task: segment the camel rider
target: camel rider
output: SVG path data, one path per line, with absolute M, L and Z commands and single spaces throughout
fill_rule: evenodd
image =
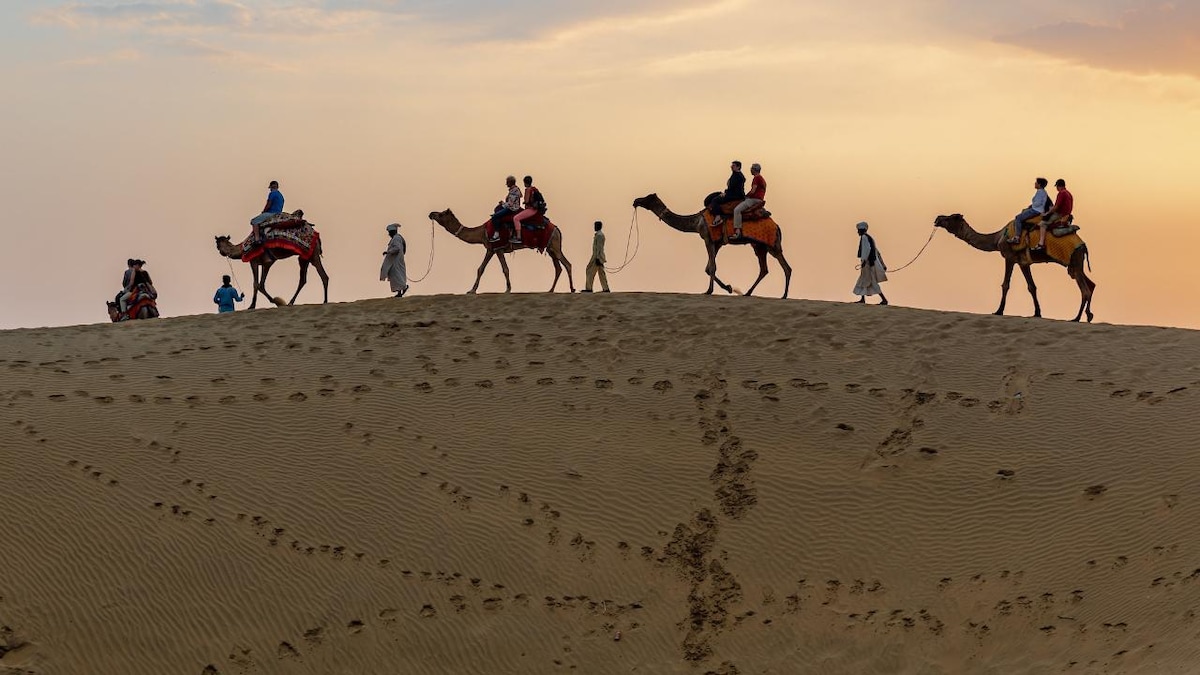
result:
M 124 291 L 118 299 L 119 310 L 124 314 L 128 309 L 128 303 L 139 289 L 153 299 L 157 297 L 157 293 L 153 286 L 150 274 L 143 269 L 146 261 L 140 260 L 134 260 L 133 274 L 131 275 L 129 285 L 125 287 Z
M 731 175 L 727 182 L 726 190 L 710 203 L 710 210 L 715 216 L 713 225 L 719 225 L 723 222 L 721 216 L 721 206 L 726 203 L 741 202 L 746 199 L 745 186 L 745 178 L 742 172 L 742 163 L 735 159 L 730 165 Z
M 504 201 L 498 204 L 491 218 L 493 233 L 491 237 L 491 242 L 498 242 L 500 238 L 499 228 L 504 219 L 521 211 L 521 204 L 522 192 L 517 186 L 517 182 L 514 176 L 510 175 L 506 179 L 506 185 L 508 192 Z
M 765 180 L 761 175 L 761 164 L 753 163 L 750 170 L 752 174 L 751 189 L 744 200 L 734 209 L 734 229 L 733 238 L 741 238 L 744 213 L 751 211 L 764 205 L 767 185 Z
M 1031 250 L 1036 251 L 1044 250 L 1046 233 L 1050 223 L 1065 223 L 1069 221 L 1073 213 L 1073 195 L 1067 188 L 1065 180 L 1060 178 L 1055 183 L 1057 194 L 1054 204 L 1047 216 L 1042 220 L 1039 226 L 1039 244 Z
M 285 198 L 279 190 L 279 182 L 272 180 L 269 184 L 269 190 L 265 205 L 261 214 L 251 220 L 253 241 L 260 243 L 262 239 L 260 229 L 261 224 L 267 221 L 273 216 L 283 212 Z
M 539 190 L 533 186 L 533 177 L 525 176 L 523 182 L 525 187 L 523 197 L 525 208 L 514 216 L 513 220 L 515 233 L 515 243 L 520 244 L 522 237 L 522 228 L 526 220 L 535 216 L 544 215 L 546 208 L 546 203 Z
M 122 290 L 116 295 L 116 300 L 122 312 L 124 312 L 133 290 L 134 286 L 133 279 L 141 261 L 131 258 L 127 260 L 127 270 L 123 273 Z
M 128 288 L 131 284 L 132 278 L 135 272 L 135 267 L 136 259 L 131 258 L 127 260 L 127 270 L 123 273 L 122 289 Z
M 1030 206 L 1021 211 L 1015 218 L 1015 224 L 1013 236 L 1009 239 L 1008 244 L 1018 244 L 1026 220 L 1046 214 L 1052 204 L 1045 189 L 1048 185 L 1048 179 L 1039 177 L 1035 181 L 1035 192 Z

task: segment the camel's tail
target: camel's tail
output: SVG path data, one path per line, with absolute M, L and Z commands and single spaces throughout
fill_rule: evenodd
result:
M 1085 261 L 1087 265 L 1089 272 L 1093 271 L 1090 264 L 1090 252 L 1088 248 L 1085 243 L 1084 247 L 1084 251 Z

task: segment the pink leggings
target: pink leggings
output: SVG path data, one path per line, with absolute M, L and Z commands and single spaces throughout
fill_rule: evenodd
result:
M 518 236 L 520 236 L 523 221 L 538 214 L 538 210 L 531 208 L 527 208 L 514 215 L 513 220 L 514 228 Z

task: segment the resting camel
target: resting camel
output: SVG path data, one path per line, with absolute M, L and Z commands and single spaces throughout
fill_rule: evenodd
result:
M 267 291 L 265 284 L 270 269 L 276 261 L 297 255 L 294 251 L 284 248 L 272 247 L 269 239 L 267 243 L 269 256 L 265 255 L 257 257 L 250 261 L 254 284 L 254 291 L 249 309 L 255 309 L 258 294 L 260 290 L 266 297 L 280 307 L 284 304 L 281 299 L 276 298 Z M 328 289 L 329 277 L 323 267 L 321 256 L 322 252 L 322 244 L 319 238 L 310 259 L 300 259 L 299 283 L 294 295 L 286 304 L 293 305 L 306 282 L 309 264 L 314 266 L 323 283 L 324 291 L 324 303 L 328 303 Z M 223 256 L 235 260 L 242 260 L 242 245 L 233 243 L 228 235 L 215 237 L 217 251 Z
M 1034 303 L 1035 317 L 1042 316 L 1037 294 L 1037 288 L 1029 265 L 1043 263 L 1062 263 L 1050 257 L 1043 251 L 1030 252 L 1031 263 L 1023 262 L 1023 251 L 1015 251 L 1004 236 L 1005 229 L 989 234 L 977 233 L 965 220 L 961 214 L 948 215 L 940 215 L 935 220 L 935 226 L 946 230 L 972 247 L 985 252 L 999 252 L 1005 260 L 1006 267 L 1002 288 L 1002 295 L 999 307 L 994 314 L 1003 315 L 1014 266 L 1020 266 Z M 1079 321 L 1086 311 L 1088 323 L 1092 321 L 1091 301 L 1096 285 L 1084 272 L 1085 262 L 1089 264 L 1087 247 L 1085 243 L 1074 251 L 1067 266 L 1068 275 L 1076 281 L 1081 293 L 1081 306 L 1073 321 Z
M 476 293 L 483 274 L 493 256 L 498 257 L 505 279 L 506 293 L 512 292 L 509 268 L 506 260 L 504 248 L 489 246 L 487 240 L 486 225 L 467 227 L 462 225 L 451 209 L 440 212 L 430 212 L 429 218 L 440 225 L 458 239 L 469 244 L 484 245 L 486 250 L 485 256 L 478 270 L 474 284 L 468 292 L 470 295 Z M 572 276 L 572 267 L 562 251 L 562 229 L 556 226 L 545 249 L 554 264 L 555 273 L 550 292 L 554 292 L 563 268 L 565 267 L 571 293 L 575 292 Z M 519 249 L 508 248 L 509 253 Z
M 777 245 L 771 248 L 758 241 L 745 239 L 726 242 L 722 240 L 712 241 L 706 231 L 707 227 L 703 211 L 690 215 L 679 215 L 671 212 L 655 193 L 634 200 L 633 206 L 643 208 L 653 213 L 663 222 L 675 230 L 687 233 L 698 234 L 704 241 L 708 256 L 708 260 L 705 272 L 709 277 L 709 284 L 706 294 L 712 294 L 714 290 L 714 283 L 730 294 L 734 289 L 716 276 L 716 256 L 724 244 L 749 244 L 757 257 L 759 264 L 759 273 L 757 278 L 744 295 L 750 296 L 758 285 L 768 273 L 766 257 L 769 252 L 779 263 L 785 276 L 783 298 L 787 298 L 792 270 L 784 255 L 782 248 L 782 234 L 781 229 L 777 241 Z

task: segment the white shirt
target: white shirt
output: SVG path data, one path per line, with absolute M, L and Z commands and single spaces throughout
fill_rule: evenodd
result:
M 1051 201 L 1045 189 L 1039 189 L 1035 193 L 1032 201 L 1031 208 L 1041 214 L 1043 214 L 1047 212 L 1051 206 Z

